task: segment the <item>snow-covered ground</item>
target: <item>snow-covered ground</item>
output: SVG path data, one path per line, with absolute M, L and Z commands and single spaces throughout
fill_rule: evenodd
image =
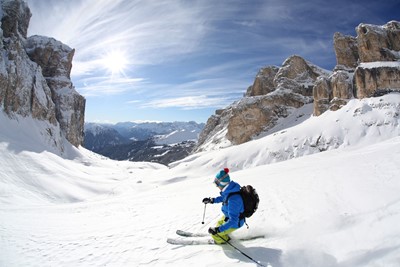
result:
M 259 210 L 247 221 L 250 228 L 243 227 L 233 234 L 233 238 L 264 235 L 266 237 L 248 241 L 232 241 L 236 246 L 265 266 L 282 267 L 302 266 L 321 267 L 398 267 L 400 262 L 400 145 L 399 126 L 400 94 L 391 94 L 380 98 L 351 101 L 348 106 L 336 112 L 328 112 L 318 117 L 311 117 L 298 124 L 245 144 L 216 151 L 200 153 L 167 167 L 149 163 L 116 162 L 94 154 L 82 148 L 78 149 L 66 145 L 62 154 L 50 145 L 38 122 L 28 119 L 10 120 L 0 112 L 0 266 L 252 266 L 256 265 L 228 245 L 177 246 L 166 243 L 167 238 L 176 236 L 176 229 L 204 232 L 218 220 L 220 205 L 207 205 L 205 224 L 201 224 L 204 208 L 202 197 L 217 196 L 218 190 L 212 183 L 214 175 L 224 166 L 232 169 L 231 178 L 243 185 L 252 184 L 261 196 Z

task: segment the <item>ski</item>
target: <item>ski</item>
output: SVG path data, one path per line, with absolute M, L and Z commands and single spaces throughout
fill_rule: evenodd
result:
M 168 238 L 167 241 L 167 243 L 175 245 L 214 245 L 215 243 L 213 239 L 181 239 L 177 238 L 177 239 L 172 238 Z
M 181 246 L 188 245 L 212 245 L 216 244 L 213 239 L 202 239 L 192 238 L 195 237 L 203 237 L 207 236 L 207 234 L 201 233 L 193 233 L 185 231 L 180 230 L 176 230 L 176 234 L 186 238 L 169 238 L 167 239 L 167 243 L 175 245 L 183 245 Z M 251 260 L 253 262 L 262 267 L 267 267 L 258 261 L 254 259 L 241 250 L 232 243 L 233 240 L 227 240 L 225 244 L 223 245 L 228 244 L 239 252 L 244 256 Z M 254 240 L 260 238 L 265 238 L 265 236 L 263 235 L 259 235 L 257 236 L 251 236 L 243 238 L 237 239 L 235 239 L 241 241 Z
M 181 230 L 177 230 L 176 233 L 177 235 L 185 237 L 201 237 L 210 236 L 209 234 L 205 233 L 194 233 L 186 231 Z
M 183 237 L 203 237 L 210 236 L 210 234 L 204 233 L 195 233 L 182 230 L 178 230 L 177 229 L 176 234 Z M 263 235 L 257 235 L 255 236 L 250 236 L 237 239 L 237 240 L 244 241 L 248 241 L 257 239 L 261 238 L 265 238 L 265 236 Z
M 249 241 L 257 239 L 265 238 L 265 236 L 263 235 L 258 235 L 254 236 L 250 236 L 237 239 L 237 240 L 244 241 Z

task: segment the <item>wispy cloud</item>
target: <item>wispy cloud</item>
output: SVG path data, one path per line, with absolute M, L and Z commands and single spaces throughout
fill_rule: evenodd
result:
M 76 49 L 71 76 L 81 93 L 86 96 L 93 96 L 119 94 L 139 87 L 146 88 L 146 84 L 141 84 L 147 77 L 140 77 L 134 72 L 139 68 L 159 64 L 173 60 L 198 50 L 206 34 L 208 6 L 200 3 L 188 3 L 184 1 L 171 1 L 159 0 L 155 1 L 113 0 L 80 1 L 76 0 L 69 1 L 27 0 L 33 14 L 29 34 L 35 34 L 51 36 Z M 128 68 L 122 77 L 110 77 L 110 74 L 102 61 L 104 55 L 113 49 L 124 51 Z
M 71 76 L 78 91 L 87 97 L 108 98 L 116 101 L 106 101 L 121 105 L 112 107 L 115 113 L 130 101 L 135 106 L 159 108 L 198 109 L 224 106 L 241 97 L 253 80 L 259 68 L 268 65 L 281 65 L 287 57 L 296 54 L 315 64 L 331 70 L 336 63 L 332 42 L 333 35 L 337 30 L 347 34 L 354 34 L 354 29 L 360 22 L 385 23 L 386 17 L 398 10 L 398 0 L 376 1 L 352 1 L 338 0 L 333 4 L 326 5 L 317 0 L 259 0 L 249 1 L 235 0 L 225 1 L 203 0 L 27 0 L 32 12 L 32 16 L 28 35 L 36 34 L 54 37 L 71 47 L 76 49 Z M 111 60 L 109 56 L 111 50 L 117 50 L 124 60 L 124 68 Z M 120 69 L 119 73 L 115 74 L 113 69 Z
M 173 98 L 165 99 L 154 100 L 149 102 L 141 106 L 148 108 L 148 107 L 153 108 L 163 108 L 180 107 L 184 109 L 195 109 L 207 107 L 212 106 L 221 106 L 221 104 L 224 99 L 220 98 L 213 98 L 203 95 L 199 95 L 195 96 L 190 96 Z
M 216 97 L 212 97 L 204 95 L 193 95 L 195 96 L 178 97 L 174 98 L 162 99 L 153 100 L 139 106 L 145 108 L 174 108 L 178 107 L 184 110 L 199 109 L 209 107 L 222 108 L 228 104 L 227 99 L 220 97 L 221 98 Z
M 142 84 L 139 99 L 133 98 L 125 103 L 129 104 L 133 104 L 137 107 L 144 108 L 170 108 L 172 107 L 187 110 L 192 109 L 215 108 L 225 107 L 234 101 L 243 96 L 243 89 L 247 88 L 248 84 L 239 80 L 233 79 L 209 79 L 197 80 L 180 84 Z
M 205 68 L 199 69 L 193 72 L 186 75 L 187 78 L 198 79 L 216 78 L 233 77 L 232 79 L 238 80 L 239 77 L 242 77 L 249 74 L 247 73 L 240 74 L 241 69 L 245 66 L 256 66 L 260 64 L 260 62 L 265 62 L 265 58 L 262 54 L 258 57 L 253 57 L 246 59 L 235 59 L 218 64 Z
M 97 77 L 86 78 L 79 81 L 80 83 L 81 94 L 85 96 L 85 97 L 107 95 L 105 96 L 110 96 L 127 92 L 128 91 L 134 91 L 138 90 L 145 81 L 141 78 L 111 77 L 106 76 L 104 77 L 95 76 Z
M 32 10 L 34 23 L 28 32 L 35 34 L 49 35 L 76 49 L 75 61 L 93 63 L 103 53 L 112 48 L 118 48 L 126 51 L 129 62 L 134 65 L 149 64 L 156 64 L 176 55 L 188 53 L 194 51 L 204 35 L 204 26 L 206 22 L 202 5 L 195 9 L 190 5 L 180 1 L 146 1 L 108 0 L 86 1 L 45 1 L 48 6 L 44 9 L 44 2 L 39 0 L 29 1 Z M 80 75 L 80 71 L 88 72 L 92 68 L 87 67 L 75 70 L 75 75 Z M 95 63 L 92 69 L 96 69 Z

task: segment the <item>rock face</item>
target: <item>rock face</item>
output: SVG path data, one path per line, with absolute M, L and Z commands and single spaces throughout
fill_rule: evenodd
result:
M 380 26 L 365 24 L 360 24 L 356 29 L 357 37 L 345 36 L 339 33 L 335 33 L 334 38 L 334 44 L 337 60 L 337 65 L 332 75 L 327 79 L 318 80 L 314 89 L 314 115 L 319 115 L 329 109 L 336 110 L 347 103 L 348 100 L 354 97 L 361 98 L 370 97 L 388 90 L 393 91 L 400 90 L 400 23 L 396 21 L 391 21 L 384 25 Z
M 12 1 L 8 0 L 9 1 L 1 1 L 2 8 L 4 13 L 1 20 L 2 24 L 3 36 L 7 38 L 14 36 L 21 36 L 22 38 L 26 38 L 30 19 L 32 15 L 29 8 L 25 2 L 21 0 L 16 0 Z
M 75 146 L 81 145 L 83 141 L 85 99 L 76 92 L 70 79 L 70 74 L 74 50 L 51 38 L 35 36 L 27 38 L 28 27 L 31 14 L 27 4 L 21 0 L 10 0 L 1 2 L 2 13 L 0 38 L 3 45 L 0 49 L 0 101 L 2 110 L 10 116 L 19 115 L 49 122 L 54 127 L 60 127 L 62 135 Z M 60 142 L 59 139 L 53 142 Z
M 2 4 L 3 15 L 2 20 L 2 34 L 0 37 L 3 45 L 0 49 L 0 99 L 3 110 L 10 115 L 14 113 L 24 116 L 31 116 L 37 119 L 46 120 L 53 124 L 56 124 L 55 105 L 51 98 L 51 92 L 42 74 L 39 66 L 30 60 L 24 49 L 23 42 L 31 14 L 25 2 L 19 1 L 4 1 Z
M 356 37 L 350 36 L 346 36 L 338 32 L 334 34 L 334 48 L 336 56 L 337 62 L 337 67 L 335 68 L 342 69 L 353 69 L 357 66 L 359 58 L 357 43 Z
M 275 125 L 278 119 L 286 117 L 295 109 L 301 107 L 305 104 L 312 103 L 312 91 L 315 81 L 322 75 L 329 75 L 326 72 L 296 55 L 294 55 L 285 60 L 281 67 L 270 66 L 260 70 L 256 77 L 253 85 L 248 89 L 245 97 L 224 109 L 217 111 L 215 115 L 211 116 L 208 120 L 204 129 L 199 137 L 197 151 L 205 150 L 207 146 L 211 144 L 216 147 L 225 146 L 227 142 L 234 145 L 243 143 L 248 141 L 262 132 L 271 128 Z
M 27 39 L 25 45 L 26 51 L 31 60 L 35 62 L 42 68 L 42 72 L 45 79 L 52 92 L 53 98 L 56 108 L 56 117 L 63 132 L 65 132 L 67 140 L 76 146 L 83 144 L 85 99 L 75 91 L 74 87 L 70 79 L 70 74 L 72 66 L 72 60 L 75 50 L 52 38 L 37 36 L 32 36 Z M 70 112 L 72 110 L 75 112 Z
M 386 90 L 391 88 L 395 88 L 400 91 L 400 62 L 396 64 L 389 64 L 382 66 L 377 66 L 373 64 L 361 64 L 356 70 L 354 77 L 354 81 L 358 89 L 357 92 L 357 97 L 360 98 L 370 97 L 373 96 L 381 91 Z
M 357 36 L 357 44 L 361 62 L 389 61 L 395 61 L 399 60 L 400 42 L 400 23 L 396 21 L 392 21 L 383 26 L 379 26 L 366 24 L 361 24 L 356 28 Z
M 290 115 L 292 111 L 308 103 L 314 103 L 313 114 L 317 116 L 328 110 L 337 110 L 346 105 L 349 99 L 369 97 L 400 90 L 400 22 L 392 21 L 382 26 L 360 24 L 356 29 L 357 37 L 347 36 L 340 33 L 334 33 L 334 49 L 336 54 L 337 64 L 332 73 L 327 72 L 297 56 L 289 57 L 280 67 L 270 66 L 261 69 L 256 76 L 253 85 L 248 88 L 244 98 L 232 104 L 225 109 L 217 110 L 215 114 L 209 118 L 203 131 L 200 135 L 196 151 L 214 149 L 243 143 L 248 141 L 261 133 L 274 127 L 278 119 L 284 118 Z
M 243 99 L 222 114 L 229 117 L 226 138 L 234 144 L 240 144 L 248 141 L 262 132 L 273 127 L 279 118 L 286 117 L 290 114 L 292 108 L 298 108 L 306 104 L 311 102 L 311 98 L 305 97 L 299 94 L 286 92 L 278 90 L 275 94 L 273 93 L 265 97 L 262 96 L 249 99 Z
M 270 67 L 262 68 L 258 73 L 252 86 L 249 87 L 246 93 L 246 96 L 252 96 L 265 95 L 271 92 L 275 89 L 274 80 L 274 78 L 279 69 L 278 67 L 272 66 L 268 66 Z
M 313 89 L 314 103 L 314 110 L 313 114 L 317 116 L 321 115 L 324 112 L 329 109 L 336 110 L 340 108 L 346 104 L 348 99 L 351 99 L 353 96 L 353 89 L 352 76 L 346 71 L 340 70 L 336 70 L 331 76 L 327 77 L 321 77 L 316 83 Z

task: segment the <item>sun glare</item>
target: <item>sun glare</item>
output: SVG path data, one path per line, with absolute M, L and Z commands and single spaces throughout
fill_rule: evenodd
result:
M 124 74 L 124 70 L 126 69 L 128 62 L 128 61 L 124 52 L 117 50 L 113 50 L 115 51 L 111 51 L 104 56 L 101 60 L 103 67 L 108 70 L 113 76 L 118 75 Z

